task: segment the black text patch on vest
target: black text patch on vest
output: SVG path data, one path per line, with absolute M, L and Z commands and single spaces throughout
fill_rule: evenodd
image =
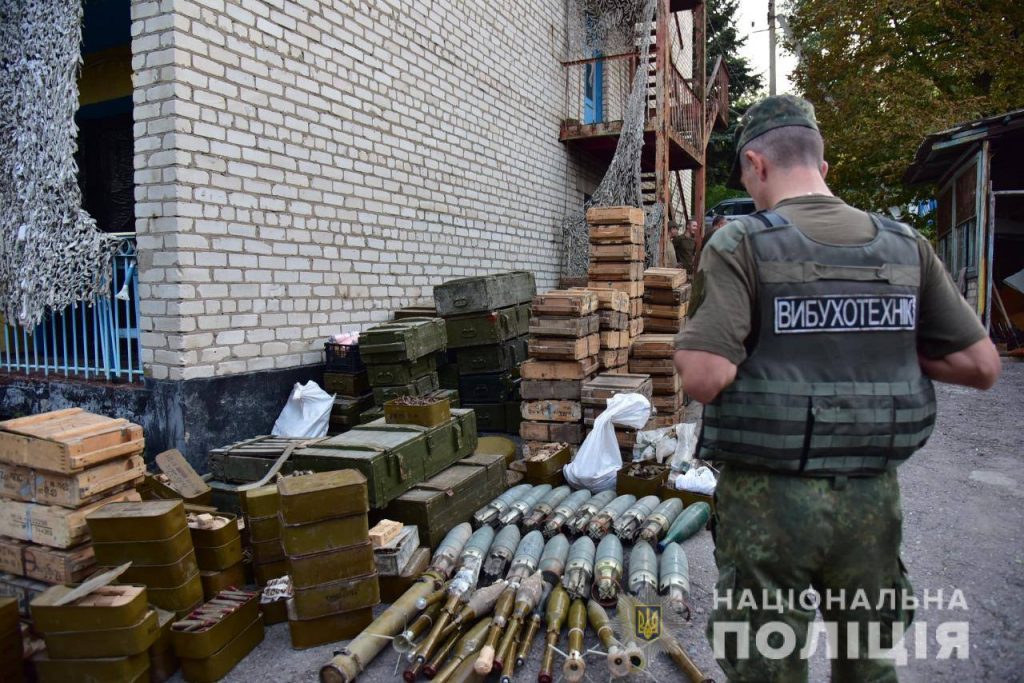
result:
M 795 333 L 912 330 L 917 327 L 916 295 L 825 295 L 804 297 L 775 297 L 774 302 L 774 328 L 776 334 L 791 334 Z

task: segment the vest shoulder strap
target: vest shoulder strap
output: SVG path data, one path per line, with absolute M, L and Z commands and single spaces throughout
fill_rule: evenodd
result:
M 788 221 L 774 211 L 761 211 L 753 214 L 733 217 L 727 224 L 714 233 L 708 245 L 718 250 L 730 253 L 734 252 L 745 237 L 752 235 L 763 230 L 791 225 Z
M 915 240 L 919 239 L 919 233 L 908 225 L 895 220 L 886 216 L 874 213 L 868 213 L 878 229 L 888 231 L 909 239 Z
M 771 210 L 763 210 L 750 215 L 759 221 L 767 228 L 772 228 L 786 226 L 790 225 L 789 221 L 776 212 Z

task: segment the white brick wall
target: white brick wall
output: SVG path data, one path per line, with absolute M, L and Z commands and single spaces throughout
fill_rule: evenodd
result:
M 508 0 L 499 4 L 465 0 L 342 2 L 311 0 L 132 0 L 135 101 L 137 230 L 139 239 L 144 361 L 152 377 L 181 379 L 319 362 L 325 335 L 387 319 L 392 309 L 429 298 L 434 284 L 449 278 L 519 268 L 532 269 L 542 289 L 556 286 L 560 256 L 560 222 L 567 209 L 582 201 L 576 176 L 592 174 L 557 140 L 564 101 L 563 54 L 565 25 L 564 0 Z

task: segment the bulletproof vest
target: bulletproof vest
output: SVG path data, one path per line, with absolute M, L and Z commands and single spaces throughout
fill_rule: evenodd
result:
M 916 345 L 921 268 L 919 246 L 911 228 L 872 214 L 878 235 L 869 243 L 857 245 L 829 245 L 814 241 L 774 212 L 763 212 L 742 220 L 756 262 L 758 295 L 747 359 L 738 367 L 736 380 L 705 408 L 700 457 L 758 468 L 806 474 L 866 475 L 881 472 L 902 462 L 926 443 L 935 422 L 934 386 L 919 368 Z

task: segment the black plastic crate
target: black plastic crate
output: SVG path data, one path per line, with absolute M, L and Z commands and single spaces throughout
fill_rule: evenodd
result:
M 325 342 L 326 368 L 327 372 L 356 373 L 364 371 L 366 367 L 361 357 L 358 344 L 341 344 L 333 342 Z

